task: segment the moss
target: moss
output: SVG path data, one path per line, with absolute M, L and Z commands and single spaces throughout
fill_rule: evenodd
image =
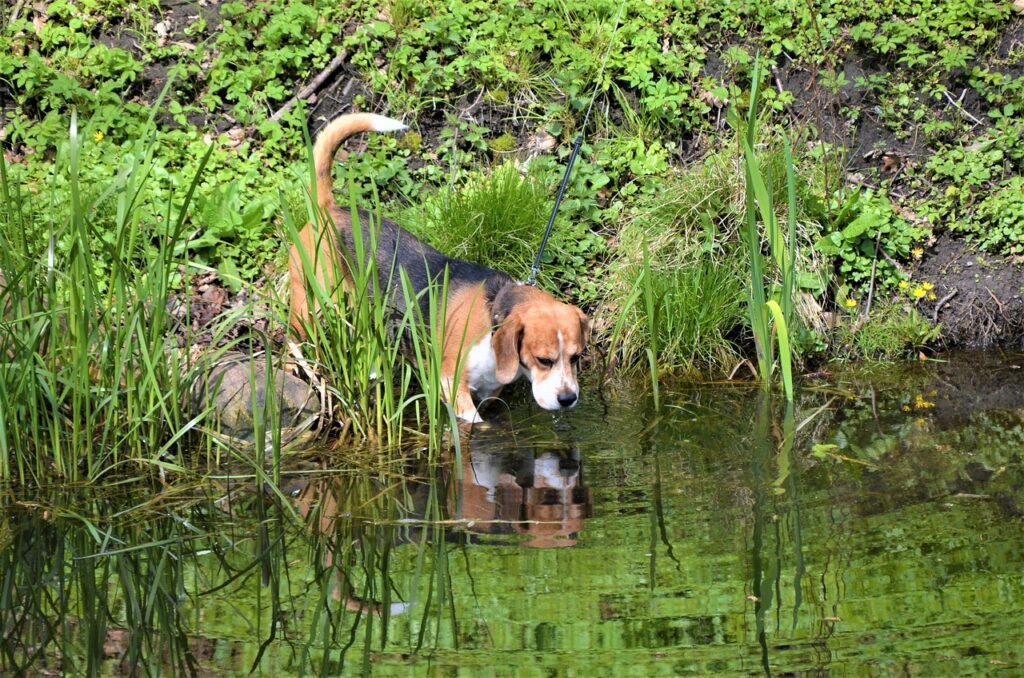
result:
M 422 136 L 420 133 L 413 131 L 407 131 L 398 138 L 397 142 L 400 149 L 406 149 L 413 153 L 419 153 L 422 147 Z
M 506 153 L 515 149 L 516 145 L 516 140 L 514 136 L 509 133 L 505 133 L 498 137 L 488 140 L 487 143 L 491 150 L 497 153 Z

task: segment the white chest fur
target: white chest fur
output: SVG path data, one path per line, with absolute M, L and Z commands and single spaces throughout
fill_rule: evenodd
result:
M 503 384 L 497 381 L 496 374 L 496 356 L 491 343 L 492 334 L 489 333 L 478 342 L 472 346 L 467 355 L 463 369 L 466 374 L 469 388 L 480 400 L 489 397 L 497 391 Z

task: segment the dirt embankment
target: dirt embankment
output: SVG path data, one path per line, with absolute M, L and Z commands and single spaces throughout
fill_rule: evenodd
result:
M 942 323 L 942 338 L 950 345 L 986 348 L 1001 346 L 1018 349 L 1024 348 L 1024 258 L 993 256 L 976 251 L 963 241 L 954 239 L 948 234 L 942 234 L 928 250 L 914 272 L 915 277 L 934 282 L 936 299 L 925 303 L 921 308 L 932 320 Z

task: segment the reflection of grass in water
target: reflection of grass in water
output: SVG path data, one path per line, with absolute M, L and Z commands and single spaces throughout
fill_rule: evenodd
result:
M 5 670 L 20 672 L 61 654 L 60 665 L 69 674 L 98 675 L 107 649 L 118 645 L 128 666 L 164 665 L 181 674 L 197 670 L 183 613 L 187 598 L 185 582 L 200 550 L 210 548 L 225 553 L 228 539 L 169 518 L 146 520 L 139 514 L 153 515 L 145 504 L 130 509 L 126 515 L 116 516 L 110 497 L 78 496 L 73 511 L 67 508 L 68 494 L 39 498 L 41 506 L 56 498 L 61 503 L 45 510 L 6 509 L 9 544 L 0 557 L 0 570 L 3 580 L 10 583 L 0 613 L 4 641 L 0 665 Z
M 151 674 L 161 667 L 179 675 L 194 675 L 210 658 L 210 643 L 229 638 L 245 642 L 240 671 L 286 662 L 325 675 L 353 665 L 367 666 L 373 652 L 387 647 L 390 618 L 413 605 L 421 616 L 419 645 L 449 635 L 441 629 L 453 618 L 447 548 L 439 525 L 444 485 L 409 485 L 402 476 L 383 476 L 378 468 L 373 481 L 367 473 L 347 473 L 312 482 L 297 494 L 297 507 L 280 505 L 270 494 L 235 491 L 224 497 L 109 497 L 94 492 L 37 497 L 30 512 L 7 501 L 5 547 L 0 554 L 0 580 L 7 583 L 0 611 L 0 669 L 18 673 L 60 656 L 65 672 L 87 675 L 105 673 L 104 660 L 113 654 L 130 670 Z M 402 557 L 415 560 L 415 573 L 398 584 L 391 575 L 396 548 L 416 549 Z M 404 520 L 414 514 L 432 522 L 413 530 Z M 294 520 L 296 507 L 306 520 Z M 360 654 L 347 656 L 354 645 Z
M 356 659 L 367 674 L 372 651 L 387 647 L 389 625 L 393 614 L 402 614 L 411 606 L 414 614 L 422 610 L 420 644 L 430 626 L 445 619 L 444 607 L 450 599 L 446 568 L 445 542 L 440 528 L 425 526 L 418 521 L 441 520 L 439 501 L 444 487 L 407 484 L 401 477 L 378 483 L 365 474 L 342 474 L 313 482 L 304 489 L 297 500 L 312 534 L 310 556 L 315 575 L 316 604 L 310 615 L 310 632 L 299 659 L 300 667 L 317 667 L 322 674 L 330 667 L 346 665 L 348 651 L 359 639 L 361 655 Z M 389 570 L 395 559 L 394 549 L 405 543 L 417 548 L 414 577 L 404 582 L 409 588 L 402 591 Z M 416 600 L 423 579 L 428 580 L 426 600 Z M 405 522 L 415 516 L 416 522 Z
M 610 666 L 638 674 L 681 661 L 695 673 L 746 673 L 757 645 L 753 595 L 762 600 L 764 639 L 771 667 L 779 671 L 828 666 L 839 672 L 875 660 L 884 672 L 910 661 L 934 675 L 956 668 L 986 668 L 991 658 L 1019 666 L 1020 526 L 1002 513 L 995 491 L 1020 493 L 1019 425 L 937 432 L 929 438 L 891 429 L 882 471 L 810 457 L 806 445 L 842 431 L 849 442 L 861 446 L 883 439 L 867 398 L 856 430 L 848 402 L 833 420 L 830 409 L 806 426 L 803 421 L 821 402 L 805 390 L 795 420 L 731 389 L 725 403 L 703 400 L 692 408 L 697 418 L 665 416 L 643 446 L 633 434 L 609 442 L 606 430 L 576 432 L 596 487 L 597 509 L 574 549 L 521 551 L 489 542 L 457 550 L 436 523 L 422 528 L 407 517 L 443 515 L 444 477 L 420 484 L 407 480 L 405 468 L 365 468 L 318 482 L 286 509 L 264 494 L 233 492 L 228 502 L 205 498 L 117 498 L 65 493 L 36 497 L 37 511 L 14 507 L 6 515 L 0 581 L 14 582 L 0 611 L 0 664 L 11 671 L 29 661 L 38 642 L 51 659 L 59 647 L 71 673 L 88 673 L 88 652 L 101 653 L 109 629 L 134 629 L 136 666 L 186 672 L 189 660 L 225 673 L 244 673 L 253 666 L 259 646 L 270 639 L 259 668 L 276 675 L 302 667 L 313 674 L 356 674 L 371 659 L 375 673 L 404 675 L 423 666 L 485 672 L 499 666 L 607 674 Z M 652 451 L 658 444 L 664 541 L 651 538 Z M 965 487 L 964 465 L 981 455 L 997 476 Z M 899 410 L 894 394 L 879 394 L 878 411 Z M 760 569 L 752 567 L 753 528 L 759 529 Z M 947 666 L 936 659 L 937 648 L 954 659 Z M 391 611 L 399 601 L 412 604 L 399 616 Z M 371 605 L 389 603 L 378 617 Z

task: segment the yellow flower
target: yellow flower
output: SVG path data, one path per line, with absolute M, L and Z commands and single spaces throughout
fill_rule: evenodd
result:
M 901 408 L 901 410 L 905 412 L 909 412 L 911 411 L 911 407 L 908 405 L 903 405 Z
M 908 288 L 910 283 L 906 280 L 901 280 L 898 284 L 899 289 L 904 290 Z
M 913 290 L 913 295 L 915 299 L 921 299 L 925 297 L 927 293 L 922 287 L 918 287 Z
M 856 299 L 848 298 L 844 301 L 844 305 L 848 308 L 852 308 L 856 307 L 857 303 Z
M 105 135 L 102 131 L 97 130 L 94 134 L 94 139 L 97 143 L 98 142 L 102 141 Z
M 923 249 L 920 247 L 916 247 L 912 249 L 912 254 L 914 258 L 920 258 L 923 254 Z
M 929 292 L 928 295 L 928 299 L 933 301 L 937 298 L 934 292 Z
M 934 288 L 933 284 L 932 284 L 928 282 L 923 282 L 921 286 L 924 290 L 929 291 L 933 290 Z

